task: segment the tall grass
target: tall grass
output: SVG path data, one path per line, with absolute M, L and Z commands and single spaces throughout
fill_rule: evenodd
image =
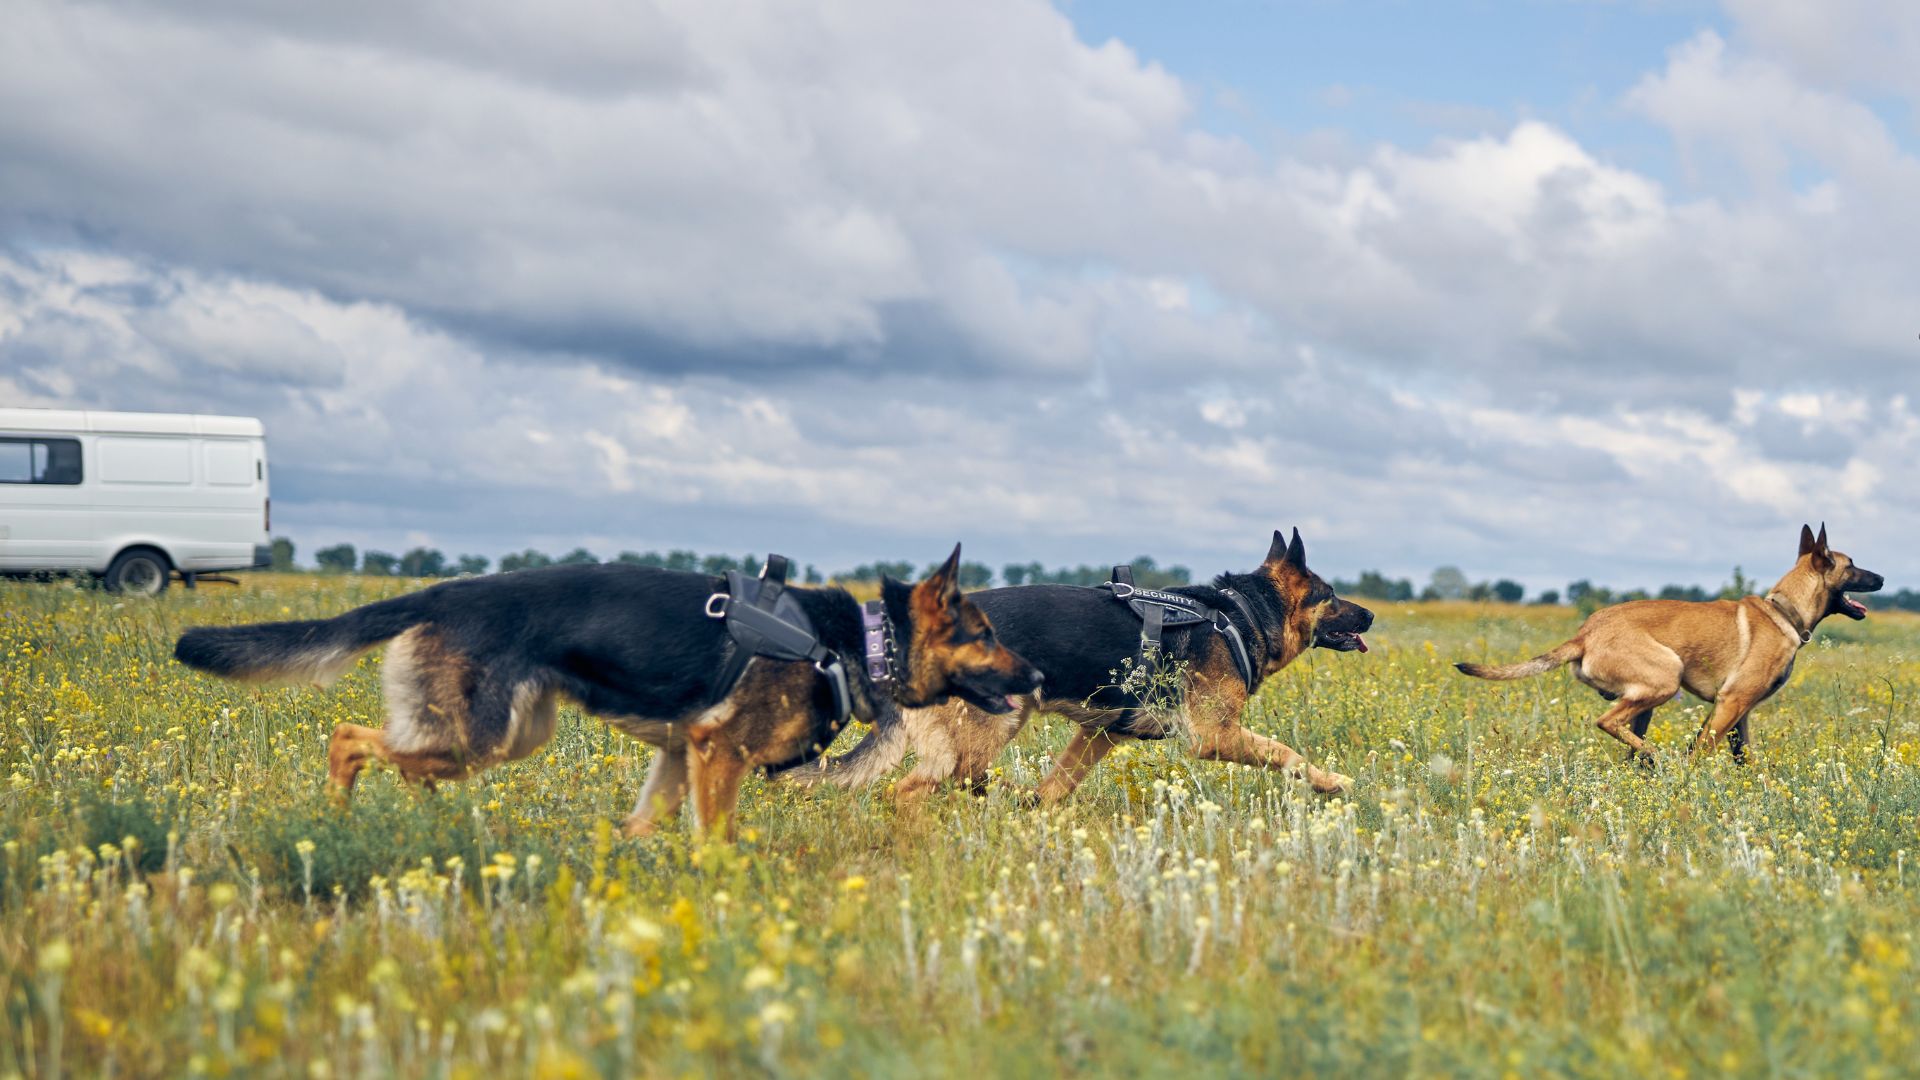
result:
M 328 615 L 406 584 L 260 574 L 239 587 L 132 602 L 56 584 L 0 588 L 0 1075 L 674 1075 L 715 1072 L 1236 1074 L 1323 1071 L 1476 1075 L 1911 1074 L 1920 1055 L 1914 933 L 1920 910 L 1920 620 L 1884 617 L 1821 632 L 1784 692 L 1755 716 L 1755 763 L 1678 761 L 1705 709 L 1680 702 L 1661 710 L 1651 735 L 1664 761 L 1643 773 L 1590 724 L 1601 703 L 1561 674 L 1500 688 L 1452 674 L 1451 659 L 1528 656 L 1573 628 L 1566 611 L 1449 605 L 1387 607 L 1369 655 L 1310 654 L 1262 692 L 1248 720 L 1361 782 L 1348 799 L 1318 799 L 1273 774 L 1187 760 L 1166 744 L 1120 750 L 1067 807 L 1040 813 L 1017 805 L 1066 736 L 1059 724 L 1038 724 L 1003 760 L 993 792 L 896 812 L 885 791 L 817 792 L 750 784 L 738 847 L 694 846 L 680 829 L 641 843 L 616 838 L 646 768 L 647 748 L 569 711 L 552 746 L 532 759 L 423 796 L 382 772 L 365 777 L 351 811 L 333 810 L 323 794 L 325 736 L 337 721 L 380 723 L 377 658 L 329 690 L 252 690 L 193 675 L 168 659 L 173 637 L 187 624 Z

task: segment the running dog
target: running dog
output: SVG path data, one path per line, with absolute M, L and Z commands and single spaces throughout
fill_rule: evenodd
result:
M 1101 760 L 1126 739 L 1164 739 L 1178 732 L 1183 713 L 1195 757 L 1271 768 L 1306 778 L 1316 791 L 1331 793 L 1349 788 L 1352 778 L 1318 769 L 1290 747 L 1249 730 L 1238 720 L 1251 694 L 1226 638 L 1206 622 L 1166 631 L 1158 659 L 1161 669 L 1178 676 L 1178 685 L 1169 688 L 1178 710 L 1160 708 L 1166 699 L 1126 686 L 1115 673 L 1140 652 L 1142 623 L 1126 605 L 1105 589 L 1058 585 L 1034 585 L 975 591 L 969 598 L 988 614 L 1005 643 L 1037 666 L 1045 678 L 1046 701 L 1034 694 L 1013 713 L 993 715 L 966 701 L 908 712 L 896 729 L 876 730 L 846 755 L 809 764 L 781 775 L 807 783 L 828 782 L 850 787 L 871 783 L 901 761 L 910 745 L 919 764 L 896 788 L 898 798 L 913 799 L 954 777 L 982 791 L 990 764 L 1036 712 L 1060 713 L 1078 728 L 1036 794 L 1048 806 L 1067 798 Z M 1342 598 L 1309 568 L 1297 528 L 1289 539 L 1276 530 L 1266 560 L 1251 574 L 1223 574 L 1211 585 L 1168 590 L 1228 614 L 1248 649 L 1255 688 L 1311 648 L 1364 652 L 1373 613 Z
M 362 654 L 391 639 L 383 673 L 388 722 L 384 730 L 343 723 L 331 733 L 328 776 L 344 798 L 369 760 L 384 760 L 415 784 L 464 778 L 501 762 L 525 758 L 550 740 L 563 697 L 660 750 L 624 832 L 644 836 L 677 811 L 691 789 L 697 825 L 732 835 L 739 788 L 749 770 L 801 759 L 832 741 L 839 718 L 833 692 L 811 663 L 754 659 L 731 692 L 714 705 L 716 675 L 734 645 L 722 621 L 702 614 L 727 580 L 697 573 L 610 564 L 544 568 L 449 582 L 322 620 L 188 629 L 174 655 L 189 666 L 235 680 L 326 684 L 351 667 Z M 849 713 L 883 731 L 897 725 L 899 708 L 932 706 L 958 697 L 987 713 L 1008 713 L 1041 683 L 1039 672 L 999 642 L 987 617 L 957 588 L 958 546 L 945 564 L 915 586 L 888 579 L 881 583 L 892 676 L 878 683 L 861 663 L 865 633 L 860 605 L 841 588 L 791 588 L 825 649 L 847 660 Z
M 1750 711 L 1778 691 L 1789 679 L 1797 653 L 1823 618 L 1835 614 L 1861 621 L 1867 608 L 1845 594 L 1881 590 L 1882 576 L 1856 567 L 1847 555 L 1829 549 L 1824 523 L 1817 535 L 1803 524 L 1796 564 L 1766 595 L 1702 602 L 1667 600 L 1632 601 L 1601 609 L 1588 618 L 1571 640 L 1531 660 L 1503 667 L 1461 662 L 1455 666 L 1467 675 L 1494 681 L 1532 677 L 1573 661 L 1575 677 L 1614 704 L 1595 721 L 1599 728 L 1628 746 L 1629 760 L 1652 761 L 1643 739 L 1655 709 L 1685 690 L 1715 707 L 1694 740 L 1693 754 L 1698 759 L 1730 732 L 1729 748 L 1736 761 L 1745 761 Z

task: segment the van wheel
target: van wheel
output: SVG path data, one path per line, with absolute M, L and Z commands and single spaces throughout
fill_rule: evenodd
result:
M 151 549 L 137 548 L 120 553 L 109 566 L 104 579 L 105 588 L 110 592 L 142 596 L 156 596 L 164 592 L 169 583 L 171 569 L 165 556 Z

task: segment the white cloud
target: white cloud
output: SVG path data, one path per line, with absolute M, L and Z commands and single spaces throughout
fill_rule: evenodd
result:
M 724 5 L 569 0 L 531 19 L 511 4 L 437 6 L 23 3 L 0 43 L 1 169 L 0 387 L 8 400 L 162 408 L 221 406 L 268 417 L 279 461 L 310 470 L 289 522 L 405 539 L 427 512 L 446 536 L 630 535 L 657 546 L 790 527 L 856 562 L 960 531 L 1011 557 L 1101 561 L 1145 550 L 1236 564 L 1274 524 L 1319 521 L 1334 566 L 1415 569 L 1481 551 L 1488 572 L 1542 578 L 1559 565 L 1629 567 L 1623 540 L 1667 559 L 1658 572 L 1698 577 L 1742 545 L 1843 492 L 1869 540 L 1892 545 L 1918 512 L 1875 493 L 1912 489 L 1915 418 L 1899 395 L 1913 383 L 1917 165 L 1853 85 L 1902 86 L 1920 51 L 1850 2 L 1834 26 L 1809 29 L 1782 3 L 1735 3 L 1741 32 L 1684 41 L 1623 103 L 1671 134 L 1696 166 L 1691 182 L 1663 185 L 1555 126 L 1531 120 L 1479 138 L 1314 155 L 1310 139 L 1281 156 L 1194 127 L 1195 90 L 1120 42 L 1083 43 L 1063 13 L 1035 0 L 927 7 L 841 2 L 743 12 Z M 1833 60 L 1877 33 L 1865 70 L 1849 76 Z

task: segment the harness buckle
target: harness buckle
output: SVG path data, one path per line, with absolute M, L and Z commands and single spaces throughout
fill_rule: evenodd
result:
M 1135 587 L 1130 583 L 1116 580 L 1108 583 L 1109 587 L 1116 598 L 1123 600 L 1130 598 L 1136 591 Z
M 719 592 L 711 595 L 706 603 L 704 610 L 707 617 L 714 619 L 723 619 L 726 615 L 726 609 L 729 598 L 729 594 L 725 592 Z

